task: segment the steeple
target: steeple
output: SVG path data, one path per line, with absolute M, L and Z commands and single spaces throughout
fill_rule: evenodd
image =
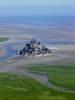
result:
M 34 38 L 30 41 L 30 45 L 35 48 L 39 47 L 38 46 L 38 43 L 36 39 L 33 37 Z

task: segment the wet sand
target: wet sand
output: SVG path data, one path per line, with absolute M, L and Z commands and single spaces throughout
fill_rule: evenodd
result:
M 58 64 L 56 65 L 61 64 L 59 65 L 63 64 L 67 64 L 69 66 L 70 64 L 75 65 L 75 53 L 74 49 L 72 50 L 73 49 L 67 50 L 72 47 L 75 48 L 75 45 L 70 46 L 69 44 L 67 48 L 66 48 L 64 44 L 63 46 L 59 46 L 60 47 L 57 49 L 53 49 L 53 55 L 52 55 L 45 57 L 26 57 L 16 56 L 10 59 L 4 60 L 6 61 L 1 61 L 0 64 L 0 72 L 4 72 L 11 73 L 22 76 L 26 76 L 36 80 L 40 82 L 42 84 L 48 87 L 58 91 L 69 93 L 75 93 L 75 91 L 70 90 L 64 87 L 62 87 L 56 86 L 50 83 L 50 80 L 48 83 L 48 77 L 43 73 L 44 74 L 40 73 L 40 74 L 35 72 L 35 73 L 30 72 L 25 69 L 25 67 L 28 67 L 28 64 L 50 64 L 48 65 L 56 64 L 54 65 Z M 52 46 L 54 47 L 58 47 L 58 46 Z M 63 50 L 60 48 L 64 48 Z
M 18 75 L 27 76 L 39 81 L 42 84 L 49 86 L 51 88 L 53 88 L 60 91 L 66 91 L 62 88 L 62 89 L 54 86 L 50 84 L 48 84 L 48 78 L 44 76 L 40 75 L 39 75 L 36 73 L 34 74 L 30 72 L 27 72 L 24 68 L 24 67 L 28 67 L 28 64 L 45 64 L 54 65 L 52 64 L 57 65 L 55 64 L 60 65 L 58 64 L 63 65 L 68 65 L 68 66 L 70 65 L 75 66 L 75 45 L 48 45 L 48 46 L 52 51 L 52 55 L 44 57 L 24 57 L 18 56 L 12 57 L 8 59 L 6 59 L 2 61 L 0 61 L 0 72 L 4 72 L 17 74 Z M 15 30 L 11 31 L 12 30 L 8 31 L 11 28 L 8 28 L 6 32 L 9 31 L 8 32 L 7 35 L 5 32 L 3 35 L 8 37 L 11 39 L 8 41 L 0 44 L 0 46 L 3 45 L 10 44 L 13 48 L 14 49 L 21 48 L 25 45 L 23 44 L 24 45 L 20 45 L 16 43 L 18 41 L 16 40 L 20 40 L 24 39 L 22 40 L 33 38 L 31 37 L 33 36 L 28 33 L 28 35 L 27 35 L 23 34 L 21 36 L 21 34 L 17 35 L 19 34 L 14 35 L 12 32 L 19 32 L 19 30 L 18 29 L 20 28 L 17 28 L 18 31 Z M 25 30 L 26 28 L 23 30 L 22 29 L 21 27 L 20 31 L 22 30 L 22 33 L 25 32 L 27 33 L 28 32 L 38 32 L 40 35 L 40 32 L 35 30 L 32 30 L 32 29 L 28 31 Z M 57 38 L 62 38 L 63 35 L 64 38 L 63 32 L 60 31 L 62 35 L 58 35 L 55 37 Z M 54 38 L 54 36 L 55 38 L 54 34 L 56 34 L 55 32 L 53 35 L 53 36 L 51 34 L 49 38 L 52 38 L 50 37 Z M 41 29 L 42 34 L 44 32 L 47 32 L 47 31 L 43 30 L 43 31 Z M 51 32 L 52 32 L 52 30 L 50 31 L 48 29 L 48 32 Z M 71 91 L 67 91 L 68 92 L 73 92 Z M 54 30 L 54 31 L 59 32 L 55 30 Z M 72 34 L 74 34 L 73 32 Z M 0 36 L 2 36 L 1 34 Z M 70 38 L 69 36 L 68 38 Z M 13 34 L 10 34 L 11 33 Z M 67 35 L 66 36 L 67 38 Z M 75 91 L 74 92 L 75 94 Z
M 20 36 L 25 34 L 25 36 L 26 34 L 29 39 L 31 36 L 34 36 L 40 39 L 59 39 L 63 40 L 61 39 L 65 40 L 69 40 L 67 39 L 74 40 L 75 40 L 75 25 L 59 25 L 61 26 L 54 25 L 56 26 L 48 25 L 43 26 L 41 25 L 30 25 L 18 24 L 15 24 L 11 25 L 6 25 L 0 26 L 0 35 L 3 35 L 1 36 L 5 35 L 11 37 L 12 36 L 13 37 L 17 35 L 17 34 L 20 35 Z
M 0 48 L 0 56 L 4 56 L 6 53 L 6 51 L 4 49 Z
M 68 30 L 65 31 L 64 29 L 66 26 L 63 27 L 60 27 L 60 26 L 59 27 L 47 26 L 46 27 L 44 26 L 44 27 L 39 27 L 39 26 L 36 27 L 36 26 L 26 26 L 26 25 L 7 25 L 7 26 L 2 26 L 2 27 L 0 26 L 0 36 L 2 36 L 2 37 L 4 36 L 4 37 L 7 37 L 11 40 L 8 41 L 6 42 L 1 43 L 1 45 L 4 45 L 4 44 L 10 44 L 12 46 L 13 49 L 18 49 L 18 50 L 24 47 L 25 44 L 23 44 L 21 43 L 21 44 L 19 44 L 20 41 L 23 40 L 25 41 L 26 39 L 32 39 L 33 36 L 36 36 L 38 38 L 39 37 L 39 39 L 42 39 L 44 38 L 47 39 L 48 38 L 48 39 L 59 39 L 60 38 L 62 40 L 63 39 L 66 40 L 66 39 L 70 39 L 70 40 L 75 38 L 75 34 L 74 34 L 75 32 L 74 31 L 68 31 Z M 65 61 L 67 64 L 71 62 L 72 63 L 73 62 L 74 63 L 75 62 L 74 57 L 75 57 L 75 45 L 68 45 L 67 44 L 65 45 L 63 44 L 63 45 L 48 45 L 49 48 L 52 50 L 53 56 L 52 56 L 48 59 L 48 61 L 47 61 L 47 58 L 46 59 L 47 62 L 50 62 L 51 64 L 54 63 L 55 64 L 55 62 L 56 62 L 56 64 L 59 64 L 60 63 L 60 64 L 65 64 Z M 52 61 L 53 59 L 56 59 L 56 61 Z M 46 63 L 45 61 L 42 61 Z M 43 34 L 45 34 L 43 35 Z M 59 58 L 59 60 L 58 59 Z M 61 60 L 61 59 L 63 59 Z M 49 61 L 49 60 L 51 60 Z M 69 27 L 69 26 L 68 26 Z M 39 36 L 40 36 L 40 37 Z M 4 49 L 5 49 L 5 48 Z M 65 60 L 66 59 L 66 60 Z M 39 61 L 38 61 L 39 62 Z M 62 62 L 62 63 L 61 63 Z

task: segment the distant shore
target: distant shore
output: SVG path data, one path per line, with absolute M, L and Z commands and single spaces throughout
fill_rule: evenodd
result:
M 10 38 L 4 37 L 0 37 L 0 42 L 8 41 L 9 39 Z

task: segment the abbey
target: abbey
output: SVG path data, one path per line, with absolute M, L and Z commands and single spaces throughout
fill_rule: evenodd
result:
M 27 43 L 26 43 L 25 47 L 21 50 L 20 50 L 18 54 L 24 56 L 29 55 L 27 56 L 33 55 L 33 56 L 42 54 L 43 55 L 47 54 L 51 54 L 51 50 L 46 47 L 40 44 L 42 43 L 38 42 L 34 37 L 32 40 Z

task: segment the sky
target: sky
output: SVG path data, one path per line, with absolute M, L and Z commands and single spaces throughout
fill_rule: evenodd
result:
M 0 16 L 26 16 L 30 15 L 29 16 L 37 15 L 41 16 L 39 15 L 75 15 L 75 0 L 0 0 Z

